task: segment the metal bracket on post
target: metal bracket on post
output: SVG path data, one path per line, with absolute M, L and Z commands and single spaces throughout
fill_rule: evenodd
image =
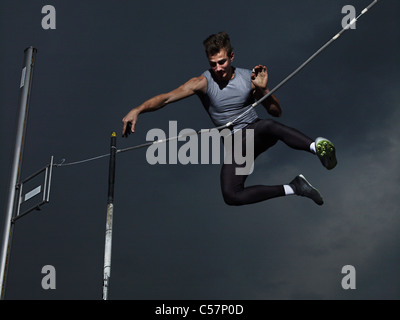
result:
M 12 224 L 13 223 L 22 217 L 26 215 L 34 210 L 40 210 L 41 206 L 49 202 L 52 173 L 54 157 L 52 156 L 49 164 L 35 173 L 31 175 L 22 181 L 16 186 L 17 192 L 17 200 L 16 213 L 12 220 Z M 23 195 L 24 186 L 37 177 L 42 174 L 44 174 L 43 178 L 42 183 L 37 186 L 24 194 Z M 40 201 L 34 204 L 30 204 L 27 208 L 22 208 L 28 203 L 39 194 L 42 194 Z

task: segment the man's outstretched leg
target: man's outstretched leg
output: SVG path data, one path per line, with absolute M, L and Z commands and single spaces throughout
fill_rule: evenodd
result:
M 224 164 L 221 171 L 221 181 L 222 193 L 226 204 L 236 206 L 251 204 L 267 200 L 278 197 L 293 195 L 296 195 L 312 199 L 316 204 L 321 205 L 324 203 L 320 192 L 310 184 L 303 175 L 299 175 L 288 184 L 284 185 L 277 185 L 271 186 L 259 185 L 247 187 L 244 186 L 247 176 L 240 176 L 235 174 L 236 166 L 233 164 Z
M 245 183 L 247 176 L 236 175 L 236 169 L 241 165 L 231 164 L 224 164 L 221 171 L 221 186 L 225 202 L 229 205 L 243 205 L 255 203 L 278 197 L 292 195 L 296 195 L 309 198 L 319 205 L 323 205 L 323 200 L 321 195 L 318 190 L 309 183 L 303 175 L 299 175 L 288 184 L 269 186 L 261 185 L 245 187 Z M 279 139 L 290 147 L 294 149 L 307 151 L 317 155 L 323 165 L 329 170 L 335 167 L 337 163 L 335 153 L 335 147 L 328 139 L 322 138 L 318 138 L 314 141 L 299 131 L 272 120 L 266 119 L 255 122 L 245 128 L 254 130 L 254 158 L 256 158 L 262 153 L 274 145 Z M 246 136 L 243 132 L 242 146 L 241 151 L 247 150 L 246 145 Z M 233 150 L 228 151 L 233 154 Z M 236 159 L 233 155 L 231 159 Z
M 323 204 L 323 200 L 321 195 L 318 190 L 311 185 L 302 174 L 300 174 L 287 185 L 284 186 L 285 192 L 287 194 L 294 194 L 300 196 L 306 197 L 312 199 L 316 204 L 321 205 Z
M 258 121 L 254 124 L 255 136 L 255 150 L 260 149 L 262 153 L 264 148 L 264 143 L 267 143 L 272 137 L 283 142 L 290 147 L 294 149 L 307 151 L 317 155 L 323 165 L 329 170 L 333 169 L 337 164 L 335 148 L 332 142 L 325 138 L 319 137 L 314 141 L 310 138 L 298 130 L 287 126 L 271 119 L 266 119 Z

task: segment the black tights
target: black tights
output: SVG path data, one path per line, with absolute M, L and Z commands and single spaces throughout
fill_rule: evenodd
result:
M 220 177 L 223 197 L 225 202 L 229 205 L 237 206 L 255 203 L 285 195 L 283 185 L 270 186 L 260 185 L 245 187 L 245 182 L 248 176 L 246 175 L 236 175 L 236 168 L 243 168 L 245 164 L 241 165 L 235 164 L 235 158 L 232 150 L 232 154 L 233 164 L 223 164 Z M 295 129 L 286 126 L 280 123 L 270 119 L 263 119 L 255 122 L 242 129 L 242 153 L 244 154 L 246 150 L 246 129 L 254 129 L 254 159 L 269 148 L 276 144 L 279 139 L 290 147 L 297 150 L 302 150 L 311 152 L 309 148 L 313 140 Z

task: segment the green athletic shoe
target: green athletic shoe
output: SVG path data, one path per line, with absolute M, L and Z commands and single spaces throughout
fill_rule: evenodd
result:
M 316 153 L 322 164 L 329 170 L 333 169 L 337 164 L 337 161 L 335 153 L 335 148 L 332 142 L 325 138 L 319 137 L 315 140 L 316 148 Z
M 323 204 L 323 200 L 321 195 L 318 190 L 311 185 L 302 174 L 299 174 L 295 179 L 291 181 L 289 185 L 292 187 L 296 195 L 307 197 L 313 200 L 316 204 L 321 205 Z

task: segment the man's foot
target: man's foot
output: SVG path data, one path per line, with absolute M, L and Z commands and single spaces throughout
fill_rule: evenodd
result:
M 316 204 L 321 205 L 323 204 L 323 200 L 318 190 L 311 185 L 305 178 L 302 174 L 300 174 L 292 181 L 288 184 L 292 187 L 296 195 L 307 197 L 313 200 Z
M 316 153 L 322 164 L 329 170 L 333 169 L 337 164 L 337 161 L 335 153 L 335 148 L 332 142 L 325 138 L 320 137 L 315 140 L 316 149 Z

